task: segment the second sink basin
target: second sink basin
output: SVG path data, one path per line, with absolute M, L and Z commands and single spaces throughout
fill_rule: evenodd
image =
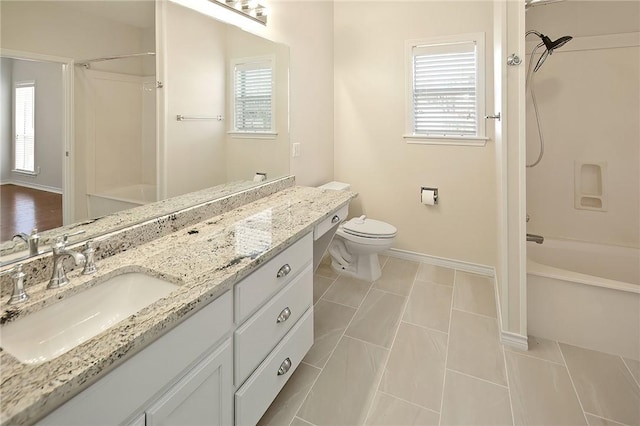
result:
M 175 284 L 141 273 L 133 272 L 120 274 L 75 295 L 8 324 L 0 328 L 0 347 L 23 363 L 28 364 L 36 364 L 48 361 L 61 355 L 95 336 L 167 295 L 179 287 Z

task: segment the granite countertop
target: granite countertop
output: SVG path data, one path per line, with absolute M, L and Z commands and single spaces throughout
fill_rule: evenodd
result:
M 86 342 L 56 358 L 40 364 L 25 365 L 0 349 L 0 424 L 29 424 L 35 422 L 90 385 L 116 366 L 174 327 L 188 316 L 230 289 L 237 282 L 311 230 L 314 226 L 351 200 L 356 193 L 303 187 L 291 187 L 256 201 L 98 262 L 98 274 L 91 276 L 82 276 L 79 269 L 68 274 L 72 284 L 57 290 L 46 290 L 46 281 L 27 288 L 31 299 L 18 308 L 8 306 L 3 298 L 0 308 L 5 322 L 13 321 L 121 273 L 139 271 L 167 280 L 179 285 L 177 290 Z

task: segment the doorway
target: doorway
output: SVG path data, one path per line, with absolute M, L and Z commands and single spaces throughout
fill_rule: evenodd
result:
M 4 241 L 20 233 L 29 234 L 34 227 L 41 231 L 58 227 L 71 222 L 71 172 L 68 154 L 71 150 L 72 60 L 30 53 L 2 50 L 0 54 L 0 101 L 1 107 L 0 128 L 0 198 L 2 213 L 0 239 Z

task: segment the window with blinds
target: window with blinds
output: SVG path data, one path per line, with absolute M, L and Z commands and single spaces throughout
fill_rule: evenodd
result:
M 270 57 L 236 60 L 233 64 L 233 100 L 234 132 L 257 133 L 273 133 L 275 120 L 274 105 L 274 60 Z
M 450 37 L 445 42 L 441 39 L 431 42 L 420 41 L 411 44 L 409 53 L 410 69 L 410 111 L 409 136 L 432 138 L 484 138 L 484 121 L 479 119 L 483 113 L 484 89 L 481 85 L 484 73 L 480 66 L 483 53 L 483 37 L 480 43 L 478 38 L 459 37 Z
M 14 170 L 35 173 L 35 82 L 20 82 L 15 85 L 14 103 L 15 119 L 14 125 L 15 130 L 14 149 Z

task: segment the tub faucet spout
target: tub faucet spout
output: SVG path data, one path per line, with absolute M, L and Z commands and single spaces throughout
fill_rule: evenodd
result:
M 544 241 L 544 237 L 539 235 L 531 234 L 526 234 L 526 240 L 529 241 L 534 242 L 538 244 L 542 244 Z

